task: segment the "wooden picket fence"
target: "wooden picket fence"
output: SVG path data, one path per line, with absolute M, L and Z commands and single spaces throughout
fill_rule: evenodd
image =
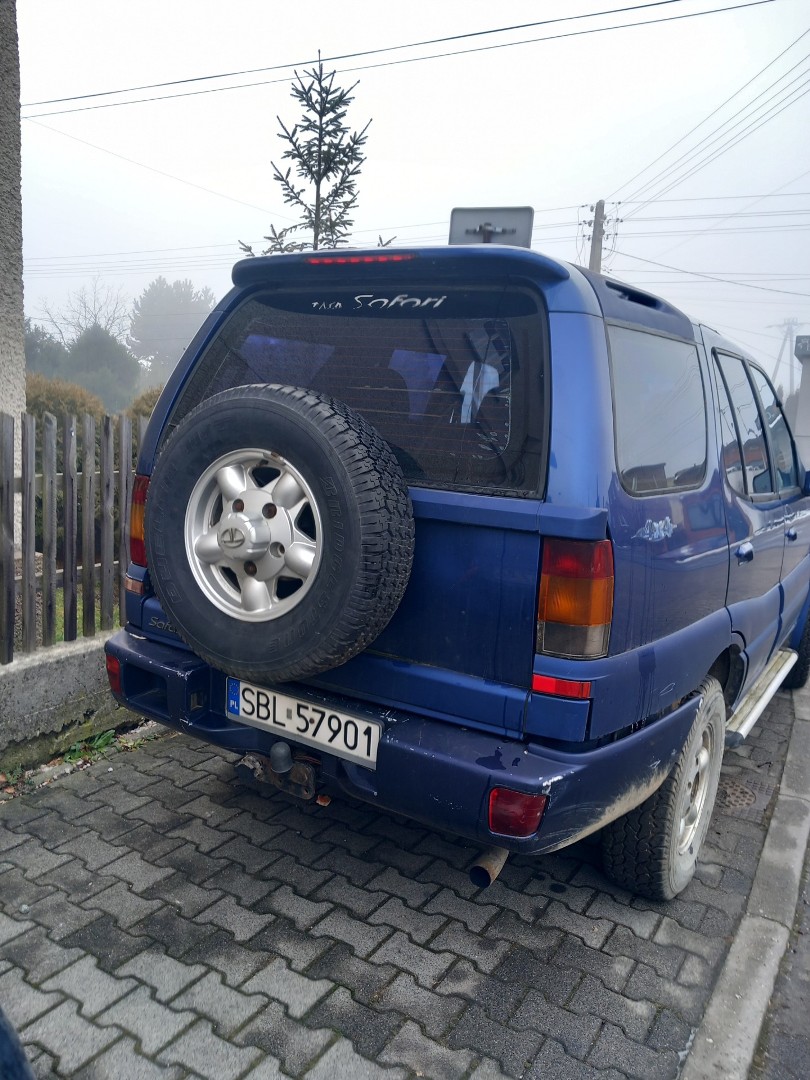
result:
M 127 415 L 105 416 L 98 425 L 92 416 L 83 416 L 79 427 L 75 416 L 55 417 L 46 413 L 40 425 L 29 413 L 21 416 L 22 459 L 20 476 L 14 474 L 14 417 L 0 413 L 0 664 L 10 664 L 17 648 L 26 654 L 60 640 L 73 641 L 79 636 L 79 609 L 81 605 L 81 633 L 85 638 L 124 622 L 124 579 L 128 563 L 129 507 L 135 457 L 145 429 L 145 418 L 137 418 L 134 438 L 132 421 Z M 14 521 L 16 504 L 21 507 L 22 527 L 15 552 Z

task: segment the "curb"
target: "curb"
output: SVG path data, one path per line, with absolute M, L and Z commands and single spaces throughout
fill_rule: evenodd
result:
M 789 941 L 798 902 L 806 850 L 810 836 L 810 689 L 793 692 L 795 717 L 778 795 L 746 909 L 680 1076 L 680 1080 L 744 1080 L 748 1077 L 780 965 Z

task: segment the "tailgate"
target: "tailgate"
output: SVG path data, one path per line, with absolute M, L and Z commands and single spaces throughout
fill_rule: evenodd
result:
M 411 579 L 398 611 L 373 646 L 341 667 L 308 680 L 318 686 L 404 708 L 412 708 L 444 719 L 515 732 L 522 730 L 524 710 L 530 686 L 535 643 L 537 588 L 540 547 L 537 501 L 412 489 L 416 526 L 415 558 Z

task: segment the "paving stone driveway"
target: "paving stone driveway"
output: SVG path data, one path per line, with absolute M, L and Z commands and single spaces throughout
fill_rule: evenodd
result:
M 179 736 L 160 738 L 0 806 L 0 1002 L 21 1033 L 38 1076 L 133 1080 L 154 1077 L 227 1080 L 306 1076 L 308 1080 L 373 1077 L 496 1080 L 502 1076 L 576 1080 L 675 1077 L 699 1020 L 750 890 L 793 721 L 792 698 L 780 694 L 744 748 L 727 754 L 721 796 L 698 877 L 678 900 L 666 905 L 637 900 L 604 881 L 592 842 L 540 860 L 513 857 L 490 890 L 475 891 L 465 873 L 475 849 L 357 803 L 335 799 L 324 809 L 245 785 L 235 773 L 235 757 Z

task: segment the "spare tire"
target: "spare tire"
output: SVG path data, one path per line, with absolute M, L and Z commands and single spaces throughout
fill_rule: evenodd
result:
M 414 523 L 406 482 L 391 449 L 362 417 L 341 402 L 302 388 L 252 384 L 218 393 L 189 413 L 164 445 L 153 471 L 146 506 L 146 549 L 151 580 L 165 611 L 186 643 L 209 664 L 239 678 L 261 683 L 300 679 L 342 664 L 370 644 L 390 621 L 406 589 L 413 557 Z

